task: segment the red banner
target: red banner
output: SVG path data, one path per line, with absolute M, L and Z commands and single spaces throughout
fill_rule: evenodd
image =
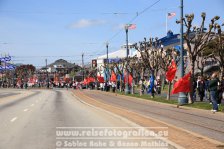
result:
M 176 74 L 177 68 L 176 64 L 174 60 L 172 60 L 171 64 L 168 68 L 168 71 L 166 73 L 166 79 L 171 82 L 174 78 Z
M 190 92 L 190 88 L 191 86 L 190 82 L 191 72 L 190 72 L 183 77 L 178 80 L 174 85 L 174 87 L 172 91 L 172 94 L 175 94 L 181 92 Z
M 104 83 L 104 78 L 100 76 L 97 76 L 97 80 L 101 83 Z
M 127 78 L 127 74 L 125 72 L 124 82 L 126 82 L 126 79 L 128 79 L 128 82 L 131 86 L 133 79 L 133 77 L 129 74 L 128 78 Z
M 116 82 L 117 81 L 116 74 L 113 72 L 112 72 L 110 80 L 112 82 Z

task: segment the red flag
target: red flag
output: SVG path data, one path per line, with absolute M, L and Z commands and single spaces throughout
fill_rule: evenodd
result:
M 27 82 L 32 83 L 34 83 L 33 80 L 34 82 L 33 77 L 31 77 L 27 80 L 30 80 Z
M 70 81 L 70 78 L 64 78 L 64 82 L 67 83 Z
M 104 78 L 100 76 L 97 76 L 98 81 L 101 83 L 105 82 L 104 81 Z
M 88 79 L 87 77 L 87 83 L 94 82 L 95 82 L 95 79 L 93 77 L 89 77 Z
M 54 79 L 54 83 L 58 83 L 59 81 L 59 80 L 58 76 L 55 76 Z
M 133 79 L 133 78 L 129 73 L 128 82 L 131 86 Z M 125 72 L 124 82 L 126 82 L 127 76 Z
M 128 79 L 130 86 L 132 84 L 133 78 L 129 73 L 129 81 Z
M 111 75 L 110 81 L 115 82 L 117 81 L 116 76 L 116 75 L 113 71 Z
M 172 91 L 172 94 L 175 94 L 181 92 L 190 92 L 190 86 L 191 88 L 190 82 L 191 72 L 190 72 L 183 77 L 178 80 L 174 85 L 174 87 Z
M 176 64 L 174 60 L 173 59 L 170 66 L 168 66 L 168 71 L 166 73 L 166 79 L 171 82 L 174 78 L 176 74 L 177 68 Z
M 85 79 L 84 79 L 83 83 L 85 86 L 88 82 L 88 78 L 87 78 Z

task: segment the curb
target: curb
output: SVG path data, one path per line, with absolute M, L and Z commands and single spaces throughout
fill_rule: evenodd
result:
M 76 96 L 74 92 L 72 92 L 73 96 L 77 98 L 78 100 L 79 101 L 84 104 L 86 104 L 86 105 L 91 107 L 97 110 L 99 110 L 105 112 L 110 115 L 121 120 L 130 125 L 133 127 L 140 127 L 145 129 L 145 128 L 132 121 L 131 121 L 124 117 L 111 112 L 101 108 L 97 107 L 86 102 L 81 99 L 77 95 Z M 160 139 L 175 147 L 179 149 L 183 149 L 185 148 L 167 139 L 166 141 L 165 138 L 161 138 L 163 137 L 159 138 Z M 89 97 L 90 98 L 92 99 L 93 98 Z M 131 111 L 129 112 L 134 112 L 132 111 Z M 93 100 L 95 100 L 94 98 Z M 129 111 L 128 109 L 127 111 Z
M 168 106 L 171 106 L 175 108 L 175 107 L 181 109 L 196 110 L 206 112 L 204 111 L 211 113 L 210 110 L 195 108 L 183 106 L 172 104 L 165 103 L 161 102 L 154 101 L 141 98 L 129 96 L 119 94 L 115 93 L 107 92 L 101 92 L 104 94 L 108 94 L 122 97 L 127 98 L 127 97 L 130 98 L 137 100 L 141 100 L 147 102 L 155 103 L 156 104 L 160 104 Z M 224 112 L 220 111 L 221 112 L 217 112 L 214 114 L 224 115 Z M 93 90 L 91 91 L 100 92 L 97 90 Z
M 138 115 L 147 119 L 151 119 L 155 121 L 156 122 L 164 124 L 175 129 L 185 132 L 197 137 L 202 138 L 214 144 L 219 145 L 224 145 L 224 143 L 215 140 L 204 136 L 193 132 L 191 131 L 189 131 L 179 127 L 175 127 L 177 126 L 161 121 L 147 116 L 141 114 L 134 111 L 132 111 L 125 109 L 121 109 L 124 110 L 137 114 L 135 115 Z M 91 99 L 103 104 L 113 106 L 120 109 L 122 108 L 116 106 L 104 103 L 103 103 L 92 98 L 86 95 L 84 95 Z M 74 92 L 73 94 L 75 94 Z M 133 98 L 135 98 L 134 96 Z M 153 102 L 152 100 L 151 102 Z

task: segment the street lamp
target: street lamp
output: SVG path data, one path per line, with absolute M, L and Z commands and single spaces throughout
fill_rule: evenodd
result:
M 127 58 L 126 65 L 126 76 L 127 78 L 125 84 L 125 94 L 129 94 L 130 93 L 129 88 L 129 84 L 128 86 L 129 81 L 129 77 L 128 66 L 128 58 L 129 54 L 128 41 L 128 29 L 130 25 L 131 24 L 127 24 L 125 25 L 126 39 L 126 60 Z
M 106 63 L 106 82 L 109 81 L 108 74 L 108 67 L 109 63 L 108 56 L 108 48 L 109 44 L 110 43 L 106 42 L 106 52 L 107 56 Z
M 184 75 L 184 53 L 183 49 L 184 51 L 183 46 L 183 0 L 179 0 L 181 1 L 180 11 L 181 13 L 180 18 L 180 22 L 177 23 L 180 23 L 180 65 L 181 77 L 185 76 Z M 188 103 L 188 100 L 186 94 L 182 92 L 179 93 L 178 101 L 179 105 L 183 105 Z
M 45 59 L 46 67 L 46 78 L 47 88 L 49 88 L 49 81 L 48 70 L 47 63 L 47 59 Z
M 82 80 L 84 83 L 84 53 L 82 53 Z

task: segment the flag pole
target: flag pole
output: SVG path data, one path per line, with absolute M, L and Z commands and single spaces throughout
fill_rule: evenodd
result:
M 167 15 L 168 13 L 166 11 L 166 16 L 165 14 L 166 18 L 166 35 L 167 33 L 168 24 Z

